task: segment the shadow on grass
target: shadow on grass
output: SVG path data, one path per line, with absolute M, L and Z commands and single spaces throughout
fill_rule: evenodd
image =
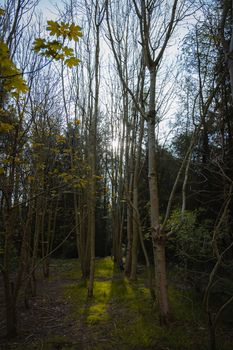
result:
M 141 350 L 146 349 L 162 350 L 166 349 L 173 350 L 203 350 L 208 349 L 206 330 L 200 321 L 200 305 L 193 304 L 192 297 L 187 292 L 178 290 L 175 288 L 170 288 L 169 292 L 171 307 L 175 317 L 170 326 L 166 328 L 160 326 L 159 324 L 157 307 L 153 305 L 149 289 L 145 285 L 146 278 L 144 274 L 139 274 L 137 282 L 130 282 L 119 269 L 113 265 L 113 261 L 109 258 L 96 260 L 96 268 L 94 288 L 94 296 L 91 300 L 87 298 L 87 286 L 85 282 L 81 281 L 68 285 L 64 287 L 65 294 L 65 298 L 72 303 L 72 311 L 70 317 L 76 324 L 78 332 L 82 334 L 82 347 L 79 349 L 92 350 Z

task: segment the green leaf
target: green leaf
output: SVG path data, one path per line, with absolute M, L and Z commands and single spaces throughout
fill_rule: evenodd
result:
M 35 52 L 39 52 L 41 49 L 45 47 L 45 39 L 40 38 L 36 38 L 34 42 L 33 49 Z
M 0 122 L 0 132 L 5 133 L 7 133 L 11 131 L 14 127 L 13 125 L 8 123 Z
M 63 51 L 66 56 L 73 56 L 73 48 L 68 48 L 70 47 L 66 46 L 62 48 Z
M 50 31 L 50 35 L 52 36 L 54 35 L 58 36 L 60 35 L 59 24 L 57 22 L 50 20 L 46 22 L 48 23 L 46 24 L 48 24 L 46 29 L 49 31 Z
M 69 57 L 71 58 L 66 59 L 64 63 L 70 68 L 71 68 L 79 64 L 80 60 L 79 59 L 74 57 Z
M 35 40 L 33 49 L 41 55 L 49 58 L 53 57 L 52 58 L 57 61 L 62 60 L 70 68 L 75 66 L 81 61 L 75 57 L 73 49 L 68 46 L 64 45 L 65 39 L 68 38 L 71 42 L 71 40 L 78 41 L 82 35 L 81 28 L 73 23 L 71 24 L 63 22 L 59 23 L 51 20 L 47 22 L 47 29 L 50 33 L 49 32 L 50 36 L 56 36 L 57 40 L 52 41 L 39 38 Z
M 80 26 L 74 24 L 73 22 L 70 26 L 69 31 L 69 32 L 68 36 L 70 40 L 78 41 L 80 37 L 82 37 L 81 27 L 78 27 Z

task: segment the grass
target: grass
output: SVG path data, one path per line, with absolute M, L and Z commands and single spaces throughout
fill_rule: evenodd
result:
M 54 301 L 48 291 L 48 303 L 37 304 L 43 309 L 47 310 L 41 319 L 46 321 L 56 319 L 58 314 L 53 314 L 49 308 L 51 299 L 52 306 L 61 310 L 61 317 L 58 328 L 51 323 L 44 331 L 43 335 L 38 337 L 32 333 L 28 336 L 23 344 L 12 344 L 9 350 L 29 350 L 34 349 L 53 350 L 57 349 L 64 350 L 169 350 L 208 350 L 208 331 L 206 326 L 201 304 L 197 300 L 196 295 L 190 290 L 186 289 L 181 277 L 173 272 L 169 285 L 169 298 L 172 315 L 172 319 L 169 327 L 161 327 L 159 322 L 158 309 L 156 303 L 152 301 L 149 289 L 147 287 L 147 273 L 142 271 L 135 282 L 129 281 L 119 269 L 115 268 L 111 258 L 96 259 L 94 290 L 94 298 L 87 298 L 87 291 L 88 282 L 81 280 L 81 270 L 78 260 L 52 260 L 53 273 L 49 282 L 52 286 Z M 217 336 L 218 350 L 232 350 L 232 337 L 229 331 L 220 325 Z M 60 292 L 56 288 L 61 288 Z
M 200 305 L 194 304 L 192 296 L 190 292 L 179 291 L 178 289 L 170 288 L 169 292 L 169 296 L 174 317 L 170 327 L 164 328 L 160 326 L 157 307 L 153 303 L 151 299 L 149 290 L 145 286 L 145 279 L 146 274 L 140 274 L 136 282 L 131 282 L 119 271 L 114 266 L 113 262 L 110 258 L 98 259 L 96 263 L 96 279 L 94 285 L 94 296 L 91 300 L 87 298 L 87 284 L 79 280 L 74 283 L 64 286 L 64 296 L 72 305 L 72 312 L 69 317 L 77 322 L 81 322 L 86 329 L 93 329 L 93 333 L 88 333 L 91 342 L 95 344 L 92 350 L 99 350 L 98 339 L 107 333 L 109 342 L 107 349 L 146 349 L 152 347 L 158 349 L 186 350 L 207 349 L 207 337 L 204 326 L 200 321 Z M 73 279 L 74 275 L 78 277 L 77 266 L 66 273 L 66 277 Z M 104 349 L 104 343 L 100 346 Z
M 140 273 L 136 282 L 131 282 L 115 267 L 111 258 L 96 259 L 94 290 L 94 298 L 87 298 L 87 283 L 81 279 L 81 270 L 77 260 L 64 261 L 60 260 L 53 262 L 57 272 L 54 278 L 62 282 L 62 297 L 64 302 L 69 305 L 70 311 L 62 322 L 72 325 L 72 335 L 51 334 L 44 339 L 43 350 L 57 349 L 66 350 L 82 349 L 89 350 L 153 350 L 204 350 L 208 349 L 208 332 L 202 318 L 202 308 L 190 290 L 179 289 L 174 283 L 169 289 L 169 298 L 173 317 L 169 327 L 160 327 L 157 305 L 151 299 L 150 292 L 146 286 L 146 273 Z M 221 345 L 221 350 L 233 350 L 229 339 L 225 339 L 223 333 L 218 340 Z M 40 349 L 39 342 L 37 347 L 33 348 Z

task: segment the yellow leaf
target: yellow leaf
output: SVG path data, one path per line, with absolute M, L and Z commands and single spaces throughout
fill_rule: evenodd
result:
M 65 137 L 63 135 L 59 135 L 56 137 L 56 141 L 59 143 L 65 143 L 66 141 Z
M 8 123 L 0 122 L 0 132 L 5 133 L 7 133 L 11 131 L 14 127 L 13 125 Z
M 35 52 L 39 52 L 41 49 L 45 47 L 45 40 L 40 38 L 36 38 L 34 42 L 33 49 Z
M 64 63 L 70 68 L 72 68 L 74 66 L 78 65 L 80 61 L 78 58 L 74 57 L 69 57 L 71 58 L 66 59 Z
M 1 79 L 4 79 L 3 84 L 2 84 L 5 91 L 11 92 L 15 90 L 15 93 L 18 94 L 21 92 L 24 93 L 28 90 L 26 83 L 13 61 L 11 60 L 7 44 L 0 40 L 0 75 Z
M 46 24 L 48 24 L 46 29 L 49 31 L 50 31 L 50 35 L 53 36 L 51 35 L 55 35 L 59 36 L 59 24 L 57 22 L 50 20 L 46 22 L 48 23 Z
M 73 48 L 70 48 L 66 46 L 64 47 L 62 48 L 64 49 L 62 49 L 65 55 L 68 56 L 72 56 L 73 54 Z
M 71 24 L 69 29 L 70 29 L 68 36 L 70 40 L 78 41 L 80 36 L 81 38 L 82 36 L 81 27 L 78 27 L 80 26 L 74 24 L 73 22 L 72 24 Z

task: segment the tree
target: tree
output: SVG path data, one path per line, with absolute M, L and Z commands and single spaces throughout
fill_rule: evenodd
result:
M 9 7 L 0 14 L 5 17 L 1 20 L 1 28 L 5 30 L 6 39 L 0 41 L 1 57 L 0 71 L 1 85 L 1 119 L 7 116 L 9 123 L 1 122 L 1 130 L 10 136 L 3 139 L 5 146 L 4 159 L 1 160 L 4 165 L 1 172 L 2 208 L 4 214 L 2 218 L 4 230 L 3 262 L 1 268 L 4 283 L 7 326 L 7 337 L 14 337 L 17 332 L 16 304 L 23 279 L 29 270 L 29 251 L 31 236 L 32 210 L 31 202 L 35 188 L 28 186 L 30 192 L 24 195 L 24 199 L 30 203 L 27 207 L 20 197 L 20 187 L 26 188 L 24 184 L 26 180 L 23 165 L 25 161 L 27 136 L 31 125 L 32 119 L 28 121 L 26 107 L 30 99 L 30 90 L 25 98 L 21 97 L 20 93 L 26 93 L 31 86 L 35 71 L 29 72 L 28 86 L 13 61 L 20 43 L 20 39 L 23 30 L 29 25 L 36 2 L 19 0 L 14 9 L 14 5 L 11 1 L 7 3 Z M 36 39 L 33 50 L 42 52 L 43 56 L 57 60 L 65 60 L 65 64 L 71 67 L 79 62 L 73 54 L 73 50 L 63 44 L 66 38 L 77 41 L 81 35 L 80 28 L 73 24 L 69 25 L 64 22 L 60 24 L 50 21 L 48 27 L 51 35 L 56 35 L 58 39 L 51 42 L 40 39 Z M 44 210 L 43 216 L 37 215 L 36 226 L 36 233 L 34 237 L 34 247 L 32 257 L 32 268 L 31 273 L 33 274 L 38 251 L 39 235 L 44 239 L 44 222 L 47 198 L 36 194 L 40 198 L 37 202 L 37 209 Z M 14 223 L 19 220 L 23 232 L 21 245 L 16 253 L 14 247 L 14 239 L 18 233 Z M 15 277 L 13 276 L 15 256 L 20 263 Z M 43 159 L 37 165 L 41 176 L 44 175 Z M 23 27 L 21 21 L 25 14 L 29 14 L 29 21 Z M 39 183 L 44 185 L 44 176 Z M 49 63 L 42 67 L 38 67 L 38 72 Z M 42 252 L 44 255 L 44 247 L 42 243 Z M 42 156 L 44 159 L 45 151 Z

